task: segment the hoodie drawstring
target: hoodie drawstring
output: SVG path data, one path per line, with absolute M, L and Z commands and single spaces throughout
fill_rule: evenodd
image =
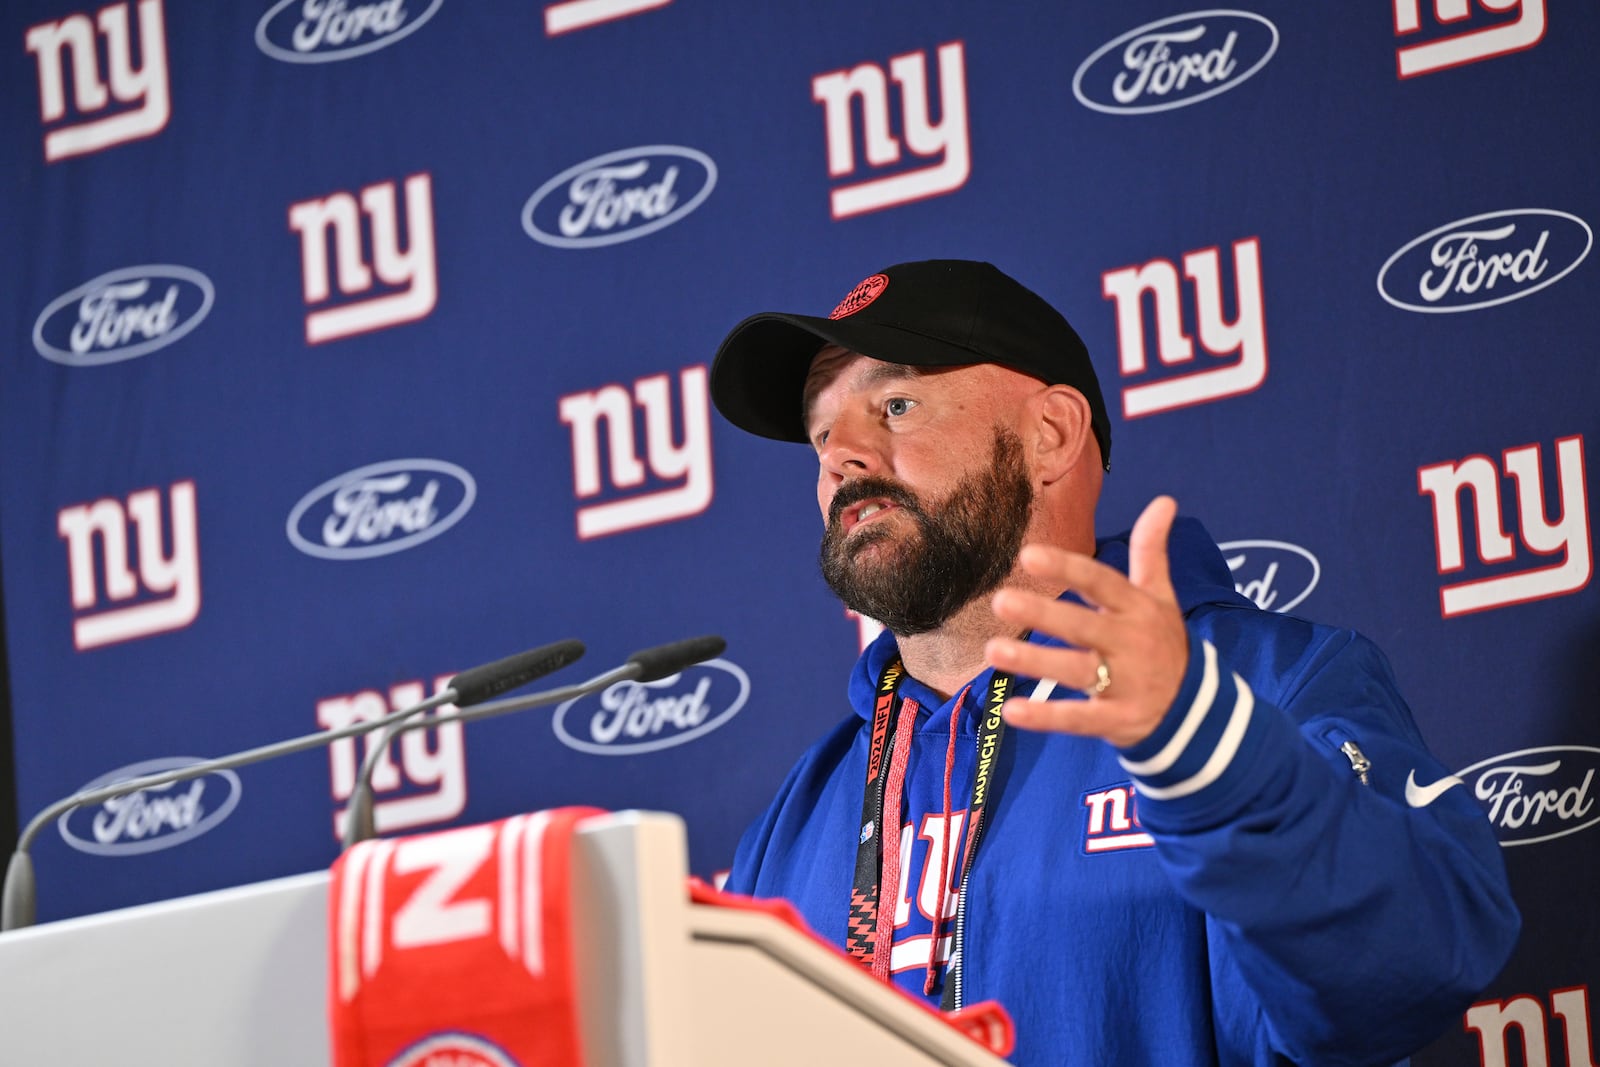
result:
M 943 779 L 943 840 L 941 850 L 937 896 L 933 919 L 933 929 L 925 980 L 924 994 L 931 996 L 936 986 L 940 942 L 945 922 L 945 910 L 948 897 L 949 858 L 954 846 L 954 831 L 952 825 L 951 785 L 955 760 L 957 728 L 961 709 L 970 690 L 970 685 L 963 689 L 954 704 L 949 721 L 949 735 Z

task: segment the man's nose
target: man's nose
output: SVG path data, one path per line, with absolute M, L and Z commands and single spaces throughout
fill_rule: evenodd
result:
M 830 425 L 826 440 L 818 451 L 819 462 L 824 472 L 839 480 L 881 473 L 885 466 L 880 442 L 870 426 L 865 425 L 865 420 L 854 417 L 840 417 Z

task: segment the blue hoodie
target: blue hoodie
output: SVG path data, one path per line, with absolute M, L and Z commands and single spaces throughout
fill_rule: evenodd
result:
M 1172 578 L 1188 629 L 1191 657 L 1181 691 L 1155 733 L 1126 751 L 1091 738 L 1006 729 L 988 811 L 966 890 L 958 966 L 962 1003 L 998 999 L 1017 1023 L 1016 1063 L 1046 1065 L 1391 1064 L 1448 1028 L 1507 960 L 1520 928 L 1497 843 L 1478 803 L 1427 751 L 1381 652 L 1358 634 L 1260 610 L 1235 591 L 1226 561 L 1198 521 L 1179 519 L 1169 541 Z M 790 900 L 820 936 L 843 947 L 858 842 L 875 684 L 898 648 L 887 631 L 862 654 L 849 683 L 852 714 L 807 751 L 738 848 L 727 889 Z M 905 778 L 904 853 L 892 961 L 897 985 L 938 1005 L 949 981 L 965 824 L 977 759 L 977 722 L 992 672 L 984 671 L 963 694 L 945 701 L 911 677 L 898 690 L 920 705 Z M 947 826 L 955 828 L 943 917 L 935 934 L 940 858 Z M 1097 558 L 1126 572 L 1129 546 L 1126 535 L 1099 543 Z M 1034 679 L 1017 679 L 1021 694 L 1036 690 Z M 1055 690 L 1049 699 L 1079 699 L 1076 692 Z M 930 993 L 927 960 L 937 940 Z

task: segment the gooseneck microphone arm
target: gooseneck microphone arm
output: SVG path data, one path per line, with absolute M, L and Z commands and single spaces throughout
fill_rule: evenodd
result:
M 483 704 L 467 710 L 444 714 L 423 722 L 411 721 L 397 725 L 396 734 L 447 722 L 473 722 L 539 706 L 563 702 L 593 693 L 622 681 L 649 682 L 668 677 L 692 665 L 714 657 L 726 648 L 726 642 L 720 637 L 708 635 L 637 652 L 625 663 L 583 682 L 539 693 Z
M 451 722 L 464 723 L 576 699 L 623 681 L 649 682 L 668 677 L 694 664 L 719 655 L 726 647 L 725 639 L 709 634 L 636 652 L 623 664 L 582 682 L 524 696 L 487 703 L 425 719 L 415 716 L 395 717 L 390 720 L 380 741 L 369 749 L 347 811 L 345 848 L 375 835 L 371 798 L 370 778 L 379 756 L 394 738 L 416 729 L 436 727 Z M 358 811 L 358 796 L 363 801 Z
M 385 717 L 376 724 L 383 732 L 375 743 L 369 744 L 346 809 L 346 820 L 343 844 L 346 848 L 375 834 L 371 779 L 378 763 L 405 722 L 418 722 L 431 726 L 440 723 L 439 718 L 419 719 L 424 713 L 445 703 L 454 703 L 458 708 L 476 705 L 574 662 L 584 654 L 584 646 L 579 641 L 566 641 L 519 654 L 465 671 L 452 678 L 447 692 L 454 694 L 453 700 L 425 702 Z
M 376 719 L 330 731 L 323 731 L 76 793 L 47 806 L 26 825 L 10 858 L 0 899 L 0 932 L 32 925 L 36 912 L 35 877 L 28 849 L 46 824 L 72 809 L 129 794 L 320 747 L 380 729 L 446 704 L 464 705 L 483 701 L 572 663 L 584 653 L 582 642 L 567 640 L 519 654 L 457 674 L 449 687 L 427 700 Z

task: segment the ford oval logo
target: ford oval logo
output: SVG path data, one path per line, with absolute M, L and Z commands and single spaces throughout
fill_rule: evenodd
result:
M 215 292 L 211 281 L 201 272 L 182 266 L 153 264 L 124 268 L 103 274 L 51 301 L 37 319 L 33 331 L 34 348 L 44 358 L 69 366 L 102 365 L 135 358 L 177 342 L 197 327 L 213 306 Z
M 1292 543 L 1273 540 L 1240 540 L 1218 545 L 1233 575 L 1236 590 L 1251 600 L 1260 608 L 1281 613 L 1290 611 L 1304 601 L 1315 588 L 1320 577 L 1320 563 L 1310 551 Z
M 405 6 L 405 0 L 381 0 L 365 4 L 348 0 L 279 0 L 257 23 L 254 40 L 258 48 L 271 58 L 290 63 L 322 63 L 354 58 L 394 44 L 419 29 L 438 11 L 444 0 L 433 0 L 415 17 Z
M 232 770 L 219 770 L 188 780 L 113 798 L 98 806 L 75 808 L 58 818 L 58 829 L 69 846 L 87 853 L 113 856 L 146 853 L 180 845 L 211 830 L 228 817 L 240 800 L 242 788 L 238 775 Z M 168 757 L 139 762 L 110 772 L 83 786 L 80 792 L 202 762 L 198 757 Z
M 1456 773 L 1485 808 L 1502 847 L 1534 844 L 1573 834 L 1600 823 L 1595 778 L 1600 765 L 1600 748 L 1581 746 L 1552 746 L 1520 750 L 1486 759 Z
M 1565 212 L 1546 209 L 1518 209 L 1487 213 L 1448 223 L 1417 237 L 1389 257 L 1378 273 L 1377 288 L 1383 299 L 1399 309 L 1424 313 L 1453 313 L 1489 307 L 1525 297 L 1566 277 L 1585 259 L 1593 243 L 1592 229 L 1583 219 Z
M 671 225 L 695 210 L 710 194 L 717 180 L 717 166 L 707 154 L 683 146 L 653 145 L 612 152 L 570 167 L 538 188 L 523 206 L 522 228 L 536 241 L 559 248 L 599 247 L 639 238 Z
M 1194 104 L 1238 86 L 1263 68 L 1278 48 L 1279 34 L 1273 22 L 1247 11 L 1219 9 L 1177 15 L 1143 25 L 1101 46 L 1080 65 L 1073 78 L 1073 93 L 1084 106 L 1110 114 L 1141 114 L 1163 111 Z
M 435 538 L 460 521 L 475 501 L 476 485 L 472 475 L 457 465 L 434 459 L 402 459 L 368 465 L 330 479 L 313 489 L 294 506 L 286 522 L 287 537 L 301 552 L 324 559 L 343 560 L 367 558 L 399 552 Z
M 645 753 L 687 743 L 724 725 L 744 706 L 750 691 L 749 677 L 737 665 L 722 659 L 711 659 L 664 679 L 646 683 L 627 681 L 612 685 L 598 694 L 569 701 L 556 708 L 552 728 L 561 742 L 578 751 L 607 756 Z

